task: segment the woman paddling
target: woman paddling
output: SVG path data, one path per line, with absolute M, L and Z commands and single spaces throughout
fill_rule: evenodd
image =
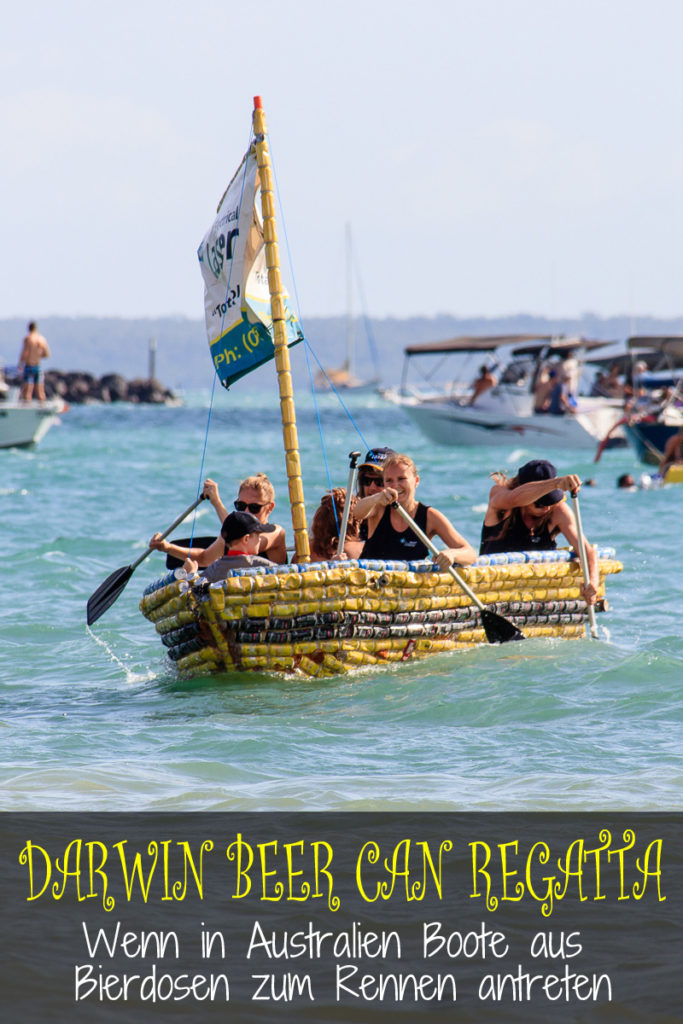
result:
M 430 552 L 396 510 L 391 507 L 394 502 L 398 502 L 430 539 L 437 535 L 447 546 L 435 559 L 442 572 L 455 563 L 466 565 L 473 563 L 477 556 L 473 548 L 457 531 L 443 513 L 416 500 L 415 491 L 420 479 L 413 460 L 405 454 L 393 453 L 385 459 L 383 474 L 384 489 L 357 501 L 353 511 L 358 520 L 367 519 L 368 537 L 363 548 L 362 558 L 394 559 L 409 561 L 424 559 Z
M 581 479 L 575 473 L 559 477 L 553 464 L 545 460 L 532 460 L 521 467 L 514 478 L 509 479 L 502 473 L 493 474 L 494 484 L 489 495 L 489 501 L 482 529 L 480 555 L 515 551 L 555 550 L 555 537 L 561 532 L 574 551 L 578 553 L 579 539 L 574 514 L 566 504 L 564 491 L 577 492 L 581 486 Z M 580 587 L 586 604 L 595 604 L 598 586 L 598 559 L 594 548 L 586 542 L 585 547 L 590 578 L 590 585 Z

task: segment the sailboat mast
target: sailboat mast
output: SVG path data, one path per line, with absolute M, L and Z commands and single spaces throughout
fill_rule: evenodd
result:
M 253 124 L 257 162 L 259 170 L 263 224 L 273 327 L 274 356 L 277 372 L 289 494 L 295 543 L 295 561 L 304 562 L 311 560 L 306 520 L 291 372 L 287 340 L 286 315 L 279 261 L 279 251 L 276 226 L 274 185 L 267 140 L 266 123 L 260 96 L 254 98 Z

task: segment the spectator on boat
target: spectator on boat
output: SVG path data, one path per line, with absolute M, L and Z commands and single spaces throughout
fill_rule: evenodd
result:
M 574 414 L 576 411 L 576 401 L 572 392 L 568 390 L 565 378 L 561 374 L 557 374 L 553 381 L 553 386 L 550 392 L 547 404 L 547 412 L 552 415 L 557 415 Z
M 258 473 L 243 480 L 239 485 L 238 498 L 233 502 L 235 510 L 252 514 L 262 523 L 267 524 L 275 503 L 275 492 L 272 484 L 265 474 Z M 193 558 L 200 567 L 206 567 L 225 554 L 225 544 L 220 536 L 210 544 L 191 548 L 161 539 L 161 535 L 156 532 L 149 542 L 150 547 L 168 554 L 177 559 Z M 284 528 L 276 524 L 274 532 L 268 531 L 260 534 L 259 554 L 276 564 L 285 564 L 287 560 L 286 541 Z M 213 506 L 222 525 L 228 513 L 220 497 L 218 486 L 210 477 L 204 482 L 203 493 Z
M 558 477 L 555 465 L 545 460 L 532 460 L 521 467 L 515 477 L 508 479 L 504 473 L 492 473 L 495 482 L 490 491 L 488 506 L 482 527 L 480 555 L 514 551 L 556 550 L 555 538 L 561 532 L 574 551 L 578 552 L 579 541 L 574 513 L 566 503 L 564 491 L 577 492 L 581 486 L 581 479 L 575 473 Z M 587 604 L 595 603 L 599 580 L 598 561 L 595 549 L 586 541 L 585 547 L 590 578 L 589 586 L 580 588 Z
M 559 367 L 560 371 L 560 375 L 565 385 L 566 392 L 574 396 L 578 394 L 581 369 L 579 362 L 575 354 L 575 350 L 571 349 L 561 354 Z
M 677 433 L 669 437 L 666 442 L 662 458 L 660 461 L 658 469 L 660 475 L 663 479 L 670 466 L 678 464 L 683 464 L 683 427 L 680 427 Z
M 366 453 L 364 461 L 359 467 L 357 494 L 360 499 L 377 493 L 383 489 L 383 469 L 384 463 L 389 455 L 394 454 L 394 450 L 388 447 L 380 447 L 371 449 Z M 359 526 L 359 536 L 362 541 L 367 540 L 367 521 L 362 521 Z
M 221 528 L 221 538 L 226 552 L 202 571 L 201 576 L 209 582 L 215 582 L 225 579 L 230 570 L 238 568 L 247 568 L 256 566 L 271 567 L 273 563 L 258 554 L 261 537 L 266 534 L 271 534 L 277 529 L 275 525 L 262 522 L 254 515 L 246 511 L 234 511 L 225 518 Z M 198 561 L 188 557 L 184 564 L 184 569 L 190 575 L 198 570 Z
M 419 560 L 429 556 L 429 550 L 407 525 L 397 510 L 391 507 L 394 502 L 398 502 L 430 539 L 437 535 L 447 546 L 435 559 L 440 570 L 444 571 L 454 563 L 465 565 L 473 563 L 477 556 L 473 548 L 457 531 L 443 513 L 416 500 L 415 491 L 420 479 L 413 460 L 405 454 L 391 453 L 384 462 L 384 486 L 382 490 L 358 500 L 353 511 L 358 519 L 367 520 L 368 538 L 364 545 L 361 557 L 382 559 Z
M 640 414 L 651 411 L 647 408 L 651 405 L 651 397 L 648 389 L 644 386 L 643 377 L 647 370 L 647 364 L 643 361 L 637 361 L 626 374 L 624 390 L 625 404 L 625 411 L 634 414 Z
M 336 488 L 322 496 L 321 502 L 312 519 L 310 541 L 310 556 L 312 561 L 326 561 L 339 558 L 359 558 L 364 542 L 359 537 L 359 525 L 353 510 L 357 499 L 355 495 L 351 495 L 351 507 L 346 530 L 346 535 L 341 554 L 338 553 L 339 543 L 339 533 L 342 521 L 346 497 L 346 488 Z
M 42 402 L 46 401 L 42 371 L 40 364 L 41 360 L 49 357 L 51 353 L 46 339 L 39 333 L 35 322 L 29 322 L 28 327 L 28 333 L 24 338 L 18 364 L 19 369 L 23 368 L 23 381 L 20 394 L 22 400 L 31 401 L 35 385 L 36 399 Z
M 468 403 L 471 407 L 480 395 L 497 385 L 498 381 L 496 377 L 487 365 L 481 365 L 478 377 L 473 381 L 472 386 L 473 392 Z
M 622 398 L 624 395 L 624 386 L 619 379 L 620 375 L 620 370 L 618 362 L 613 362 L 610 366 L 608 373 L 602 372 L 597 375 L 592 387 L 592 394 L 595 396 L 611 398 Z
M 537 414 L 547 413 L 550 402 L 550 397 L 557 383 L 557 370 L 544 367 L 539 371 L 534 390 L 534 412 Z

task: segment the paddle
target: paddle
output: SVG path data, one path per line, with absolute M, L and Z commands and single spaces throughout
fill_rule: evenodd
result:
M 449 573 L 472 602 L 478 608 L 486 637 L 489 643 L 502 643 L 526 639 L 523 633 L 510 621 L 486 608 L 469 586 L 459 575 L 452 566 L 449 566 Z M 429 537 L 422 531 L 409 514 L 399 503 L 395 502 L 391 505 L 408 524 L 416 535 L 434 555 L 439 555 L 439 550 Z
M 101 616 L 117 599 L 127 584 L 137 566 L 155 549 L 149 547 L 135 562 L 112 573 L 97 589 L 91 596 L 87 603 L 87 621 L 88 627 L 98 620 Z M 161 539 L 166 538 L 198 505 L 204 498 L 203 494 L 180 515 L 162 535 Z
M 578 491 L 572 491 L 571 495 L 576 523 L 579 546 L 579 558 L 585 587 L 590 584 L 590 578 L 587 560 L 585 541 L 582 527 L 578 496 Z M 593 605 L 586 605 L 590 629 L 591 638 L 598 639 L 598 631 L 595 616 L 595 610 Z
M 341 524 L 339 530 L 339 541 L 338 550 L 340 554 L 343 552 L 350 512 L 351 502 L 358 472 L 357 467 L 357 462 L 360 457 L 360 452 L 354 451 L 349 453 L 350 467 L 343 512 Z

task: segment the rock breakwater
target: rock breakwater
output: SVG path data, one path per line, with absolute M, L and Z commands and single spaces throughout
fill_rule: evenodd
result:
M 84 371 L 65 371 L 50 369 L 45 372 L 44 377 L 45 392 L 48 398 L 60 397 L 70 404 L 79 404 L 93 402 L 125 402 L 159 404 L 170 404 L 179 401 L 172 391 L 164 387 L 158 380 L 138 378 L 127 380 L 120 374 L 110 373 L 98 378 Z M 21 381 L 18 377 L 7 383 L 20 385 Z

